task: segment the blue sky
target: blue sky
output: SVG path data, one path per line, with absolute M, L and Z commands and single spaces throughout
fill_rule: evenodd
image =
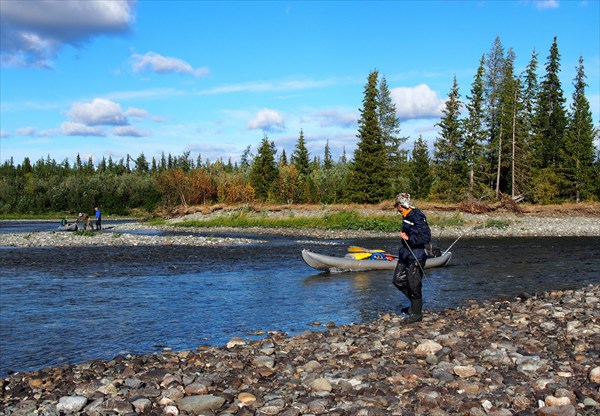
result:
M 302 128 L 310 155 L 322 157 L 327 140 L 335 159 L 345 150 L 350 157 L 356 146 L 357 121 L 368 73 L 376 68 L 387 80 L 409 150 L 420 134 L 432 145 L 438 133 L 435 126 L 455 75 L 463 100 L 468 94 L 482 54 L 488 53 L 496 37 L 516 54 L 516 71 L 523 71 L 535 49 L 538 53 L 540 80 L 555 35 L 561 57 L 561 80 L 564 93 L 570 105 L 575 69 L 582 55 L 588 84 L 587 93 L 596 126 L 600 119 L 600 1 L 592 1 L 276 1 L 135 1 L 1 0 L 0 163 L 11 158 L 18 164 L 27 156 L 33 161 L 49 156 L 60 163 L 67 157 L 72 163 L 77 155 L 97 161 L 110 156 L 116 161 L 129 154 L 135 159 L 142 151 L 149 161 L 164 154 L 179 155 L 189 151 L 193 159 L 236 161 L 249 144 L 254 153 L 265 134 L 290 156 Z

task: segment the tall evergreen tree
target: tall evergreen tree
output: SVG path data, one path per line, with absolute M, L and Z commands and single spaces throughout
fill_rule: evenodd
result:
M 138 173 L 148 173 L 149 169 L 149 166 L 145 156 L 143 152 L 142 152 L 135 161 L 135 171 Z
M 468 189 L 468 168 L 464 151 L 463 127 L 460 118 L 460 109 L 462 105 L 460 98 L 459 88 L 455 76 L 453 85 L 447 99 L 441 120 L 436 125 L 440 127 L 440 132 L 435 142 L 434 163 L 434 175 L 436 179 L 432 187 L 432 191 L 436 197 L 451 201 L 458 201 L 463 199 Z
M 496 37 L 492 46 L 486 57 L 485 97 L 486 123 L 486 129 L 488 133 L 488 138 L 486 148 L 486 157 L 487 163 L 486 172 L 488 187 L 495 189 L 498 160 L 497 159 L 497 149 L 498 137 L 500 133 L 500 99 L 505 57 L 504 56 L 504 47 L 501 42 L 499 37 Z
M 536 144 L 535 148 L 538 153 L 538 158 L 541 164 L 540 168 L 552 167 L 556 167 L 559 160 L 559 153 L 567 124 L 565 108 L 564 109 L 565 101 L 559 76 L 560 68 L 560 56 L 557 44 L 556 36 L 551 47 L 546 66 L 546 73 L 540 85 L 540 91 L 538 99 L 537 124 Z
M 382 76 L 378 89 L 377 96 L 377 102 L 379 122 L 382 138 L 386 147 L 389 173 L 391 180 L 391 186 L 388 191 L 388 197 L 391 197 L 402 191 L 401 186 L 402 164 L 406 161 L 405 156 L 401 148 L 402 144 L 406 142 L 407 137 L 400 137 L 400 121 L 397 116 L 396 111 L 396 107 L 391 98 L 390 91 L 385 76 Z
M 257 151 L 258 152 L 252 163 L 250 174 L 250 180 L 255 192 L 256 196 L 263 201 L 267 201 L 272 185 L 275 183 L 278 176 L 278 172 L 275 160 L 276 149 L 274 142 L 270 142 L 266 134 L 265 134 Z
M 431 172 L 431 160 L 427 143 L 420 135 L 419 137 L 414 143 L 412 154 L 410 174 L 410 189 L 414 196 L 418 198 L 426 198 L 429 194 L 433 180 Z
M 466 97 L 467 101 L 465 105 L 468 112 L 467 120 L 465 120 L 464 139 L 464 146 L 466 162 L 468 167 L 468 193 L 472 196 L 481 196 L 481 189 L 476 189 L 476 184 L 483 185 L 482 175 L 486 164 L 484 157 L 483 151 L 488 132 L 485 130 L 484 97 L 485 58 L 482 56 L 478 70 L 471 87 L 471 95 Z
M 364 88 L 363 106 L 360 110 L 361 115 L 358 124 L 358 142 L 351 168 L 350 180 L 348 184 L 348 197 L 352 202 L 367 203 L 375 203 L 383 200 L 387 197 L 390 182 L 389 178 L 386 146 L 383 139 L 379 121 L 378 104 L 377 100 L 378 94 L 378 71 L 374 70 L 369 74 L 367 83 Z
M 282 151 L 278 162 L 280 167 L 287 166 L 288 164 L 287 155 L 284 148 Z
M 535 116 L 537 108 L 537 99 L 539 92 L 539 83 L 537 78 L 538 60 L 538 54 L 534 49 L 530 60 L 522 76 L 520 93 L 522 106 L 522 124 L 523 132 L 522 141 L 514 160 L 515 167 L 513 172 L 516 191 L 527 196 L 531 196 L 533 155 L 532 151 L 536 125 Z
M 301 128 L 295 149 L 290 159 L 291 164 L 295 166 L 300 175 L 306 177 L 310 172 L 310 156 L 308 150 L 307 150 L 303 132 Z
M 329 140 L 327 140 L 325 146 L 324 153 L 323 168 L 326 170 L 331 169 L 333 165 L 333 162 L 331 152 L 329 145 Z
M 583 57 L 580 57 L 574 82 L 573 100 L 571 106 L 571 112 L 562 149 L 563 170 L 565 178 L 563 194 L 578 203 L 581 201 L 582 196 L 587 196 L 593 192 L 594 138 L 595 134 L 592 115 L 589 102 L 585 95 L 586 77 L 584 70 Z
M 509 49 L 505 59 L 503 60 L 502 75 L 498 97 L 498 133 L 490 143 L 495 155 L 496 170 L 495 181 L 495 192 L 497 196 L 501 193 L 508 193 L 507 191 L 510 186 L 509 176 L 511 171 L 512 145 L 517 130 L 516 126 L 519 95 L 518 88 L 518 83 L 514 73 L 514 66 L 515 56 L 513 50 Z
M 253 156 L 251 152 L 251 147 L 249 144 L 244 150 L 241 156 L 240 161 L 240 169 L 244 172 L 248 170 L 249 170 L 252 160 Z

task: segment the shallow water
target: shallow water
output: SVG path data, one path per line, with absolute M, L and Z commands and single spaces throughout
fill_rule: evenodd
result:
M 406 299 L 391 285 L 391 271 L 325 274 L 313 270 L 304 263 L 300 254 L 302 248 L 332 255 L 343 255 L 349 245 L 386 249 L 395 252 L 399 246 L 397 240 L 380 238 L 331 240 L 255 235 L 269 243 L 226 247 L 183 247 L 179 246 L 46 248 L 0 248 L 0 352 L 1 358 L 0 373 L 32 370 L 52 365 L 72 363 L 130 353 L 149 353 L 164 349 L 193 349 L 202 344 L 223 345 L 233 337 L 261 338 L 260 331 L 277 330 L 292 334 L 308 330 L 323 330 L 323 324 L 332 321 L 338 325 L 369 320 L 388 312 L 397 312 Z M 436 310 L 463 305 L 469 299 L 482 300 L 557 289 L 574 288 L 600 283 L 600 237 L 561 238 L 462 239 L 454 246 L 452 263 L 444 268 L 426 270 L 424 285 L 425 310 Z M 442 249 L 454 240 L 440 240 Z

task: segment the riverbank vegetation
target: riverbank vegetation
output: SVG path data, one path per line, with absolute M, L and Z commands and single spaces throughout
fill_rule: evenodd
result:
M 136 159 L 129 155 L 116 161 L 110 156 L 99 161 L 83 160 L 77 155 L 73 164 L 67 159 L 59 163 L 49 156 L 34 162 L 26 158 L 18 165 L 11 159 L 0 165 L 0 215 L 92 212 L 99 205 L 105 214 L 128 215 L 137 212 L 151 212 L 177 206 L 265 203 L 278 204 L 336 204 L 345 203 L 374 204 L 393 199 L 398 192 L 408 192 L 421 201 L 493 203 L 504 198 L 536 204 L 551 204 L 600 200 L 600 150 L 593 144 L 599 130 L 593 124 L 589 101 L 585 96 L 586 78 L 582 56 L 573 81 L 574 93 L 568 110 L 559 77 L 560 57 L 556 37 L 550 49 L 543 76 L 538 80 L 538 53 L 534 52 L 526 69 L 520 75 L 515 72 L 515 52 L 496 39 L 490 51 L 482 57 L 468 94 L 463 101 L 458 84 L 454 80 L 439 122 L 440 130 L 431 150 L 423 137 L 415 138 L 412 150 L 403 148 L 409 138 L 401 135 L 400 125 L 385 77 L 374 69 L 368 76 L 357 129 L 357 148 L 350 158 L 343 149 L 340 159 L 334 160 L 327 140 L 322 156 L 309 154 L 302 129 L 289 159 L 285 149 L 278 149 L 265 133 L 254 155 L 248 145 L 239 162 L 204 160 L 187 152 L 179 156 L 165 155 L 148 161 L 142 152 Z M 357 219 L 345 219 L 349 226 Z M 375 226 L 386 227 L 383 220 Z
M 282 217 L 269 217 L 267 212 L 262 215 L 249 215 L 248 210 L 241 210 L 227 215 L 221 215 L 205 219 L 189 219 L 176 222 L 178 227 L 224 227 L 247 228 L 251 227 L 270 228 L 317 229 L 340 230 L 358 230 L 384 232 L 398 232 L 399 216 L 392 213 L 388 215 L 365 215 L 353 210 L 337 212 L 328 212 L 321 216 L 313 216 L 295 215 L 292 211 L 289 215 Z M 460 213 L 457 212 L 451 216 L 445 216 L 433 215 L 427 218 L 430 225 L 441 228 L 453 226 L 463 226 L 465 222 Z M 164 219 L 154 219 L 151 224 L 165 224 Z

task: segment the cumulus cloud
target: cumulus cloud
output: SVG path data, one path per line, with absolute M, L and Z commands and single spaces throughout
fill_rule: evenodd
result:
M 438 94 L 425 84 L 421 84 L 414 87 L 403 87 L 395 88 L 390 90 L 390 95 L 396 107 L 398 117 L 401 119 L 426 118 L 441 117 L 444 101 L 439 98 Z
M 207 67 L 203 67 L 194 69 L 190 64 L 183 60 L 172 57 L 166 57 L 151 51 L 143 55 L 137 54 L 131 55 L 133 72 L 140 72 L 148 70 L 161 74 L 170 73 L 184 73 L 193 75 L 197 77 L 207 76 L 210 72 Z
M 127 118 L 121 109 L 120 105 L 112 101 L 100 98 L 96 98 L 92 102 L 86 103 L 78 103 L 73 105 L 71 110 L 67 114 L 72 121 L 92 126 L 103 125 L 125 125 L 129 124 Z
M 334 127 L 336 126 L 346 128 L 352 128 L 357 124 L 358 116 L 356 113 L 350 112 L 342 113 L 337 110 L 324 110 L 316 113 L 316 117 L 320 120 L 319 124 L 323 127 Z
M 63 122 L 61 125 L 60 131 L 64 134 L 71 136 L 98 136 L 102 137 L 106 135 L 102 128 L 98 126 L 89 126 L 84 124 L 72 122 Z
M 10 136 L 11 135 L 7 132 L 3 130 L 0 130 L 0 138 L 9 138 Z
M 133 10 L 137 0 L 38 0 L 36 1 L 3 1 L 0 11 L 0 63 L 4 66 L 27 66 L 48 67 L 52 66 L 51 59 L 55 57 L 65 44 L 78 47 L 93 38 L 102 35 L 117 35 L 127 33 L 134 19 Z
M 275 110 L 269 109 L 261 109 L 256 115 L 254 119 L 250 120 L 247 125 L 247 129 L 260 129 L 264 131 L 270 132 L 277 131 L 285 131 L 285 123 L 283 117 L 280 113 Z
M 97 136 L 105 136 L 107 132 L 101 127 L 106 126 L 114 126 L 111 132 L 118 136 L 142 137 L 149 136 L 148 133 L 130 125 L 130 119 L 137 121 L 144 119 L 149 119 L 157 121 L 157 118 L 150 115 L 146 110 L 138 108 L 130 107 L 124 112 L 118 103 L 104 98 L 95 98 L 91 102 L 79 103 L 74 104 L 67 113 L 69 121 L 62 124 L 59 132 L 70 135 Z

